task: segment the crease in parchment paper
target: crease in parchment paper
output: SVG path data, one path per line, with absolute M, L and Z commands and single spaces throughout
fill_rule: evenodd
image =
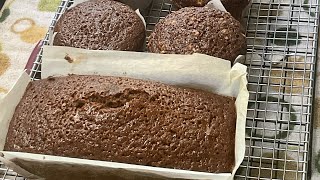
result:
M 227 11 L 224 6 L 220 0 L 213 0 L 209 1 L 206 5 L 206 7 L 209 7 L 217 9 L 221 11 L 227 12 Z
M 157 81 L 173 85 L 191 86 L 197 88 L 208 90 L 218 94 L 236 97 L 237 120 L 236 125 L 235 150 L 235 166 L 232 173 L 210 173 L 154 167 L 112 162 L 80 159 L 27 153 L 2 151 L 3 154 L 5 159 L 22 168 L 26 171 L 32 173 L 41 177 L 56 176 L 60 178 L 59 170 L 63 166 L 66 172 L 91 172 L 98 175 L 109 174 L 124 179 L 148 177 L 145 179 L 199 179 L 229 180 L 233 179 L 235 173 L 244 158 L 245 148 L 245 126 L 248 98 L 246 71 L 246 66 L 238 63 L 231 68 L 231 62 L 202 54 L 184 55 L 143 53 L 139 52 L 105 51 L 97 51 L 66 47 L 50 46 L 44 46 L 42 66 L 42 78 L 54 76 L 64 76 L 70 74 L 90 75 L 94 74 L 103 75 L 129 77 L 133 78 Z M 29 81 L 28 77 L 25 73 L 18 81 L 18 82 L 0 104 L 0 125 L 5 124 L 7 128 L 13 115 L 15 107 L 20 100 L 26 88 Z M 7 129 L 0 131 L 0 146 L 3 151 Z M 64 59 L 67 53 L 73 60 L 71 63 Z M 19 169 L 12 166 L 10 167 L 24 175 Z M 11 103 L 10 107 L 5 106 Z M 43 171 L 39 171 L 42 167 Z

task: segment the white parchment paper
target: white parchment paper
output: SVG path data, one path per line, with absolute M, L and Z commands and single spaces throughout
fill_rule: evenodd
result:
M 220 0 L 212 0 L 208 2 L 206 6 L 209 7 L 211 7 L 222 11 L 227 12 L 227 11 L 224 6 Z
M 31 178 L 40 177 L 66 179 L 104 179 L 196 179 L 205 180 L 203 179 L 225 180 L 233 179 L 234 174 L 243 160 L 245 151 L 245 125 L 247 109 L 248 96 L 246 74 L 246 66 L 240 64 L 236 64 L 231 68 L 230 62 L 217 58 L 200 54 L 188 55 L 158 54 L 134 52 L 112 51 L 97 51 L 65 47 L 45 46 L 44 50 L 42 66 L 42 78 L 72 74 L 92 75 L 93 74 L 129 77 L 148 80 L 159 81 L 167 84 L 199 88 L 214 92 L 218 94 L 236 97 L 237 119 L 236 129 L 235 156 L 235 166 L 232 173 L 219 173 L 219 174 L 153 167 L 111 162 L 89 160 L 25 153 L 1 151 L 3 156 L 0 159 L 8 166 L 19 173 Z M 0 132 L 0 150 L 3 150 L 8 126 L 13 115 L 15 107 L 21 98 L 29 81 L 27 75 L 23 74 L 11 91 L 0 103 L 0 124 L 4 130 Z

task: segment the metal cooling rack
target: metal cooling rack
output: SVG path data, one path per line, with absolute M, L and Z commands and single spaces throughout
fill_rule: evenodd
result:
M 317 0 L 254 0 L 248 10 L 248 14 L 245 18 L 246 22 L 247 50 L 247 58 L 245 63 L 248 67 L 248 88 L 250 95 L 246 130 L 247 134 L 246 141 L 246 153 L 245 158 L 236 175 L 235 179 L 307 179 L 311 175 L 309 162 L 311 158 L 311 133 L 313 100 L 318 39 L 319 8 Z M 149 35 L 157 22 L 175 9 L 168 0 L 154 0 L 146 19 L 147 25 L 147 35 Z M 42 49 L 33 66 L 30 77 L 34 80 L 40 79 Z M 0 175 L 4 174 L 2 179 L 24 179 L 5 167 L 0 163 Z M 62 0 L 54 19 L 50 27 L 51 29 L 59 17 L 72 2 L 72 0 Z M 48 33 L 43 43 L 48 45 Z

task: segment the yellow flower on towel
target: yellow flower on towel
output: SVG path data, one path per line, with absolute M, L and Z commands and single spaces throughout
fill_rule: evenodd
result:
M 31 44 L 35 43 L 44 38 L 45 35 L 47 30 L 46 28 L 38 26 L 33 19 L 29 18 L 19 18 L 21 19 L 16 20 L 14 24 L 11 25 L 11 32 L 15 33 L 20 35 L 21 40 L 27 43 L 31 43 Z
M 0 87 L 0 93 L 4 93 L 4 94 L 8 93 L 8 90 L 2 87 Z
M 2 44 L 0 41 L 0 76 L 7 70 L 10 65 L 10 60 L 8 56 L 6 54 L 2 53 L 1 54 L 2 48 Z M 0 92 L 1 94 L 1 90 L 0 88 Z
M 8 69 L 10 65 L 10 61 L 9 57 L 5 54 L 0 52 L 0 76 Z

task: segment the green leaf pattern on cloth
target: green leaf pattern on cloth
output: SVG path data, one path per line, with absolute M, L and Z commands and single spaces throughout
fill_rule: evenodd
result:
M 61 0 L 40 0 L 39 4 L 38 5 L 38 10 L 41 11 L 52 12 L 56 11 L 59 4 L 60 4 Z
M 10 9 L 9 8 L 5 8 L 3 11 L 3 12 L 0 18 L 0 23 L 4 22 L 6 19 L 10 14 Z

